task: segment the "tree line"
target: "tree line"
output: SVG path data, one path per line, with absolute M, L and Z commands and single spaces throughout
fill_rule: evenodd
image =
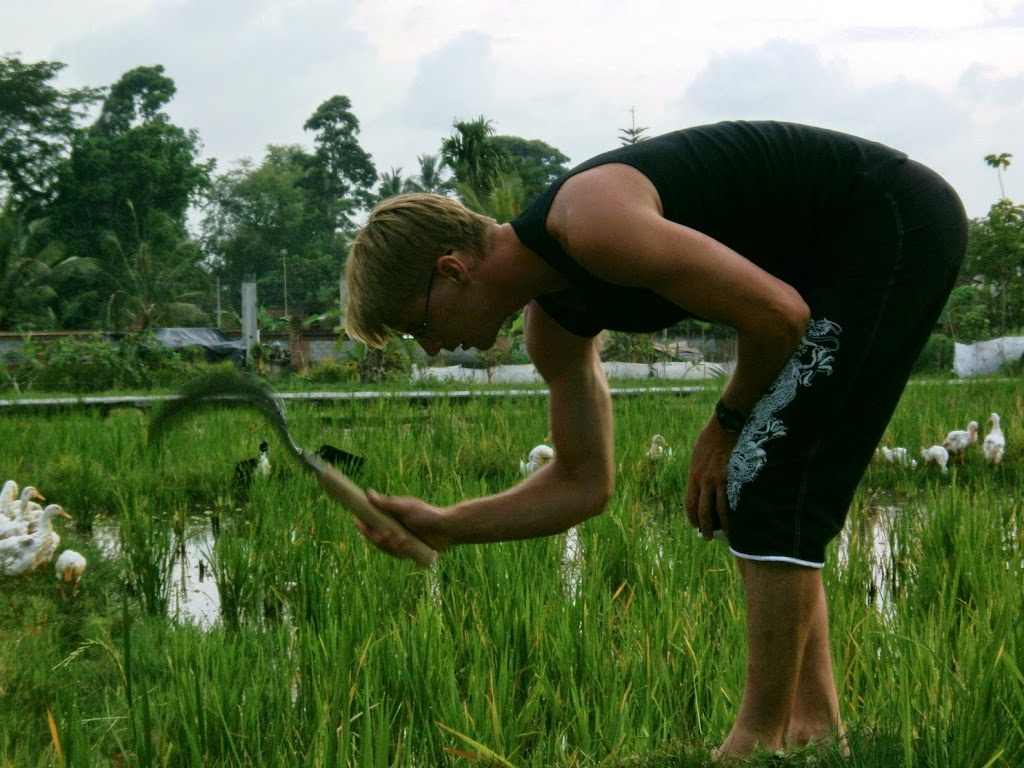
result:
M 454 120 L 452 134 L 440 141 L 437 154 L 420 154 L 418 172 L 406 177 L 398 167 L 381 174 L 359 140 L 360 124 L 347 95 L 333 95 L 320 104 L 302 126 L 311 136 L 312 149 L 297 145 L 268 145 L 261 161 L 244 160 L 221 172 L 215 160 L 202 160 L 199 132 L 175 125 L 165 110 L 177 89 L 161 65 L 137 67 L 106 88 L 60 89 L 54 82 L 66 65 L 58 62 L 25 62 L 9 54 L 0 59 L 0 242 L 0 330 L 87 329 L 138 331 L 160 326 L 212 324 L 220 290 L 237 287 L 243 278 L 255 279 L 268 318 L 289 314 L 298 319 L 337 313 L 341 268 L 360 215 L 381 198 L 416 190 L 456 195 L 475 208 L 506 221 L 533 195 L 566 169 L 569 157 L 540 140 L 498 135 L 488 119 Z M 238 313 L 237 289 L 220 296 L 222 302 Z
M 397 167 L 381 172 L 359 141 L 360 125 L 349 97 L 339 94 L 325 99 L 303 124 L 313 147 L 269 144 L 261 161 L 244 160 L 222 171 L 214 159 L 203 159 L 199 131 L 175 125 L 165 110 L 176 94 L 176 84 L 160 65 L 133 68 L 107 87 L 60 88 L 54 83 L 66 64 L 51 61 L 25 62 L 13 54 L 0 57 L 0 296 L 0 331 L 85 330 L 139 331 L 167 325 L 211 325 L 221 307 L 237 316 L 242 278 L 256 279 L 265 323 L 338 318 L 341 268 L 361 216 L 379 200 L 402 192 L 425 191 L 451 195 L 500 221 L 508 221 L 544 186 L 568 169 L 569 157 L 541 140 L 497 134 L 489 119 L 453 120 L 451 135 L 440 138 L 437 150 L 419 155 L 412 175 Z M 967 341 L 1024 329 L 1024 209 L 1002 195 L 1002 176 L 1013 156 L 1006 152 L 984 158 L 998 173 L 1001 196 L 986 216 L 972 221 L 968 260 L 942 322 L 948 336 Z M 633 123 L 618 132 L 622 144 L 643 140 L 645 130 Z

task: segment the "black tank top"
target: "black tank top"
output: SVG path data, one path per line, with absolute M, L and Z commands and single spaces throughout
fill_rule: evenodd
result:
M 554 196 L 568 177 L 601 164 L 620 163 L 636 168 L 652 182 L 660 197 L 665 217 L 713 237 L 803 293 L 819 279 L 825 268 L 823 252 L 849 212 L 874 203 L 887 178 L 907 160 L 906 155 L 876 142 L 820 128 L 782 122 L 723 122 L 669 133 L 603 153 L 573 168 L 540 193 L 511 224 L 520 240 L 572 283 L 570 288 L 538 298 L 538 302 L 565 329 L 582 336 L 594 336 L 603 329 L 650 333 L 695 315 L 650 290 L 612 284 L 599 279 L 573 260 L 547 232 L 546 222 Z

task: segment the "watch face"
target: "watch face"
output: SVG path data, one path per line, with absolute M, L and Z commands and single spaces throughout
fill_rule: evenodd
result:
M 746 420 L 741 414 L 728 408 L 720 399 L 716 404 L 715 409 L 716 417 L 723 428 L 729 432 L 738 432 L 742 430 Z

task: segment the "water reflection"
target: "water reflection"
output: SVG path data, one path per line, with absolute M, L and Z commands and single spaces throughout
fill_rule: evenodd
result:
M 214 540 L 207 517 L 195 516 L 186 521 L 181 536 L 172 531 L 168 532 L 169 556 L 173 558 L 170 570 L 170 582 L 168 586 L 168 616 L 173 619 L 205 628 L 209 628 L 219 623 L 220 603 L 218 590 L 210 566 L 214 548 Z M 103 520 L 95 522 L 93 530 L 94 542 L 107 558 L 121 558 L 122 550 L 120 524 L 116 521 Z
M 575 602 L 578 596 L 583 562 L 583 555 L 577 530 L 574 526 L 567 531 L 564 551 L 561 566 L 562 576 L 565 594 L 571 602 Z
M 925 508 L 912 510 L 896 505 L 875 504 L 864 508 L 862 513 L 851 517 L 841 534 L 838 545 L 838 565 L 844 569 L 851 568 L 854 558 L 866 557 L 869 575 L 865 589 L 867 602 L 886 619 L 895 619 L 895 603 L 901 592 L 907 588 L 907 583 L 905 543 L 898 533 L 899 516 L 911 513 L 920 517 L 926 514 Z
M 873 608 L 887 618 L 894 618 L 896 598 L 907 586 L 898 527 L 899 516 L 909 512 L 905 507 L 878 504 L 866 507 L 856 519 L 851 518 L 840 537 L 837 550 L 838 563 L 841 568 L 852 567 L 852 559 L 866 555 L 869 563 L 869 577 L 865 589 L 866 599 Z M 214 557 L 214 539 L 207 516 L 192 516 L 185 523 L 182 535 L 169 530 L 170 582 L 168 586 L 168 616 L 178 621 L 208 628 L 220 623 L 220 596 L 210 565 Z M 578 530 L 573 528 L 566 532 L 561 565 L 561 574 L 566 598 L 574 602 L 578 597 L 584 563 L 584 554 Z M 122 553 L 120 523 L 104 519 L 94 525 L 94 540 L 99 549 L 109 558 L 120 558 Z M 1024 558 L 1021 554 L 1020 533 L 1015 519 L 1011 519 L 1003 533 L 1003 547 L 1007 555 L 1007 568 L 1024 568 Z M 432 574 L 430 591 L 435 598 L 441 597 L 436 576 Z M 925 509 L 909 510 L 918 515 L 925 515 Z M 653 550 L 660 556 L 662 549 L 654 546 Z

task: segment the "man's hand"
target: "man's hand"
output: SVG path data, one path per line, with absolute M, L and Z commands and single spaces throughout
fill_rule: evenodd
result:
M 442 531 L 445 516 L 442 509 L 413 497 L 385 497 L 372 490 L 366 490 L 366 496 L 373 506 L 393 517 L 435 551 L 440 553 L 452 543 Z M 412 558 L 409 536 L 403 533 L 374 528 L 354 517 L 356 526 L 365 537 L 383 551 L 395 557 L 404 558 Z
M 694 446 L 689 466 L 686 507 L 689 520 L 695 528 L 699 528 L 701 536 L 707 540 L 713 539 L 715 529 L 721 528 L 728 534 L 728 502 L 726 487 L 728 461 L 738 439 L 738 434 L 725 431 L 714 416 L 700 433 Z

